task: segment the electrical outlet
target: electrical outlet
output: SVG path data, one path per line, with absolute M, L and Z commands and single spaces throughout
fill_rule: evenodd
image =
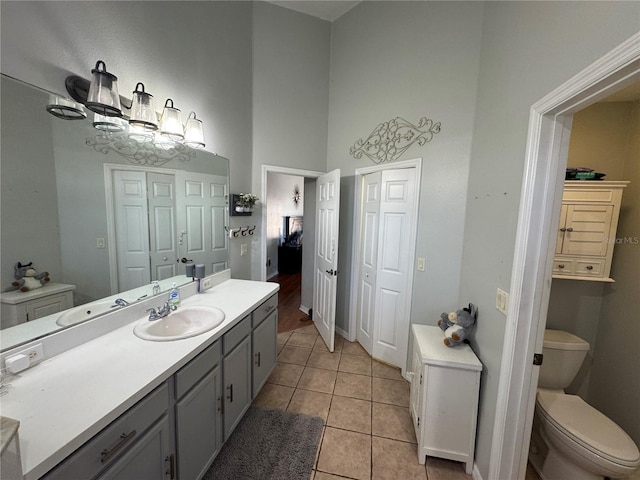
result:
M 246 244 L 241 244 L 241 253 L 240 251 L 241 256 L 243 256 L 247 255 L 248 249 L 248 245 Z
M 496 308 L 503 314 L 507 315 L 508 304 L 509 298 L 509 294 L 498 287 L 496 295 Z
M 40 343 L 20 351 L 13 355 L 6 358 L 5 362 L 8 368 L 12 373 L 16 373 L 32 366 L 44 360 L 44 353 L 42 344 Z
M 420 271 L 425 271 L 425 258 L 423 257 L 418 257 L 417 262 L 417 270 Z
M 205 278 L 202 280 L 201 291 L 204 290 L 211 288 L 212 284 L 212 279 L 210 278 Z
M 105 239 L 104 237 L 97 237 L 96 240 L 96 246 L 98 249 L 102 249 L 106 248 Z

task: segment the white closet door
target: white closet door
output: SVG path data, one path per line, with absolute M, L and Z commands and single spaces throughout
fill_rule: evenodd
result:
M 373 342 L 373 329 L 375 314 L 376 282 L 378 259 L 378 231 L 380 208 L 381 178 L 381 172 L 376 172 L 363 177 L 362 204 L 362 220 L 360 236 L 360 262 L 357 298 L 356 338 L 369 354 L 372 354 Z
M 149 207 L 149 236 L 150 248 L 151 280 L 162 280 L 177 275 L 177 267 L 176 216 L 174 175 L 153 173 L 148 173 L 147 178 L 147 183 Z
M 416 169 L 382 170 L 379 222 L 376 291 L 372 356 L 390 364 L 401 367 L 405 365 L 410 321 L 410 306 L 407 301 L 410 294 L 408 288 L 413 271 L 410 261 L 412 257 L 411 246 L 416 234 Z
M 147 206 L 146 177 L 144 172 L 128 171 L 114 171 L 113 176 L 115 221 L 116 231 L 116 243 L 118 274 L 118 291 L 126 291 L 150 283 L 149 242 Z

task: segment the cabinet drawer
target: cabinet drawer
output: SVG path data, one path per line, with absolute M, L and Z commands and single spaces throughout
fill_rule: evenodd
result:
M 594 276 L 599 277 L 603 276 L 604 268 L 604 259 L 585 258 L 581 259 L 576 259 L 575 264 L 575 274 L 581 276 Z
M 248 315 L 235 326 L 227 333 L 223 337 L 223 352 L 225 356 L 231 352 L 251 331 L 251 315 Z
M 215 366 L 220 362 L 221 356 L 221 341 L 219 340 L 213 344 L 201 353 L 188 364 L 176 373 L 176 398 L 179 399 L 188 391 Z
M 554 260 L 552 273 L 554 274 L 575 275 L 575 259 L 562 258 L 556 257 Z
M 64 480 L 86 478 L 93 478 L 101 471 L 112 464 L 131 448 L 155 422 L 159 418 L 169 409 L 169 394 L 168 385 L 164 383 L 112 423 L 81 447 L 65 461 L 42 478 L 46 480 Z
M 253 328 L 257 327 L 271 312 L 277 308 L 278 304 L 278 298 L 277 294 L 271 297 L 266 301 L 254 310 L 252 314 L 252 324 Z

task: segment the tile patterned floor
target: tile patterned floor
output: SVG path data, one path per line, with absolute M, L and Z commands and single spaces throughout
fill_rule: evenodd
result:
M 400 370 L 373 360 L 359 344 L 348 342 L 336 335 L 334 352 L 330 354 L 313 324 L 296 330 L 278 334 L 278 364 L 260 393 L 254 401 L 255 405 L 318 416 L 324 419 L 325 425 L 311 480 L 326 480 L 352 479 L 361 480 L 419 480 L 470 480 L 472 475 L 465 475 L 463 463 L 428 457 L 426 465 L 419 465 L 417 457 L 417 444 L 409 410 L 409 383 L 401 377 Z

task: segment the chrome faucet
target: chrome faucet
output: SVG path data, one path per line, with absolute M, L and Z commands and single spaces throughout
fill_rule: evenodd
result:
M 129 305 L 129 302 L 121 298 L 119 298 L 114 301 L 114 303 L 118 306 L 123 307 Z
M 169 302 L 165 302 L 165 304 L 161 307 L 157 307 L 159 309 L 151 308 L 146 311 L 149 312 L 149 321 L 157 320 L 168 316 L 171 311 L 174 311 L 178 308 L 174 305 L 170 305 Z

